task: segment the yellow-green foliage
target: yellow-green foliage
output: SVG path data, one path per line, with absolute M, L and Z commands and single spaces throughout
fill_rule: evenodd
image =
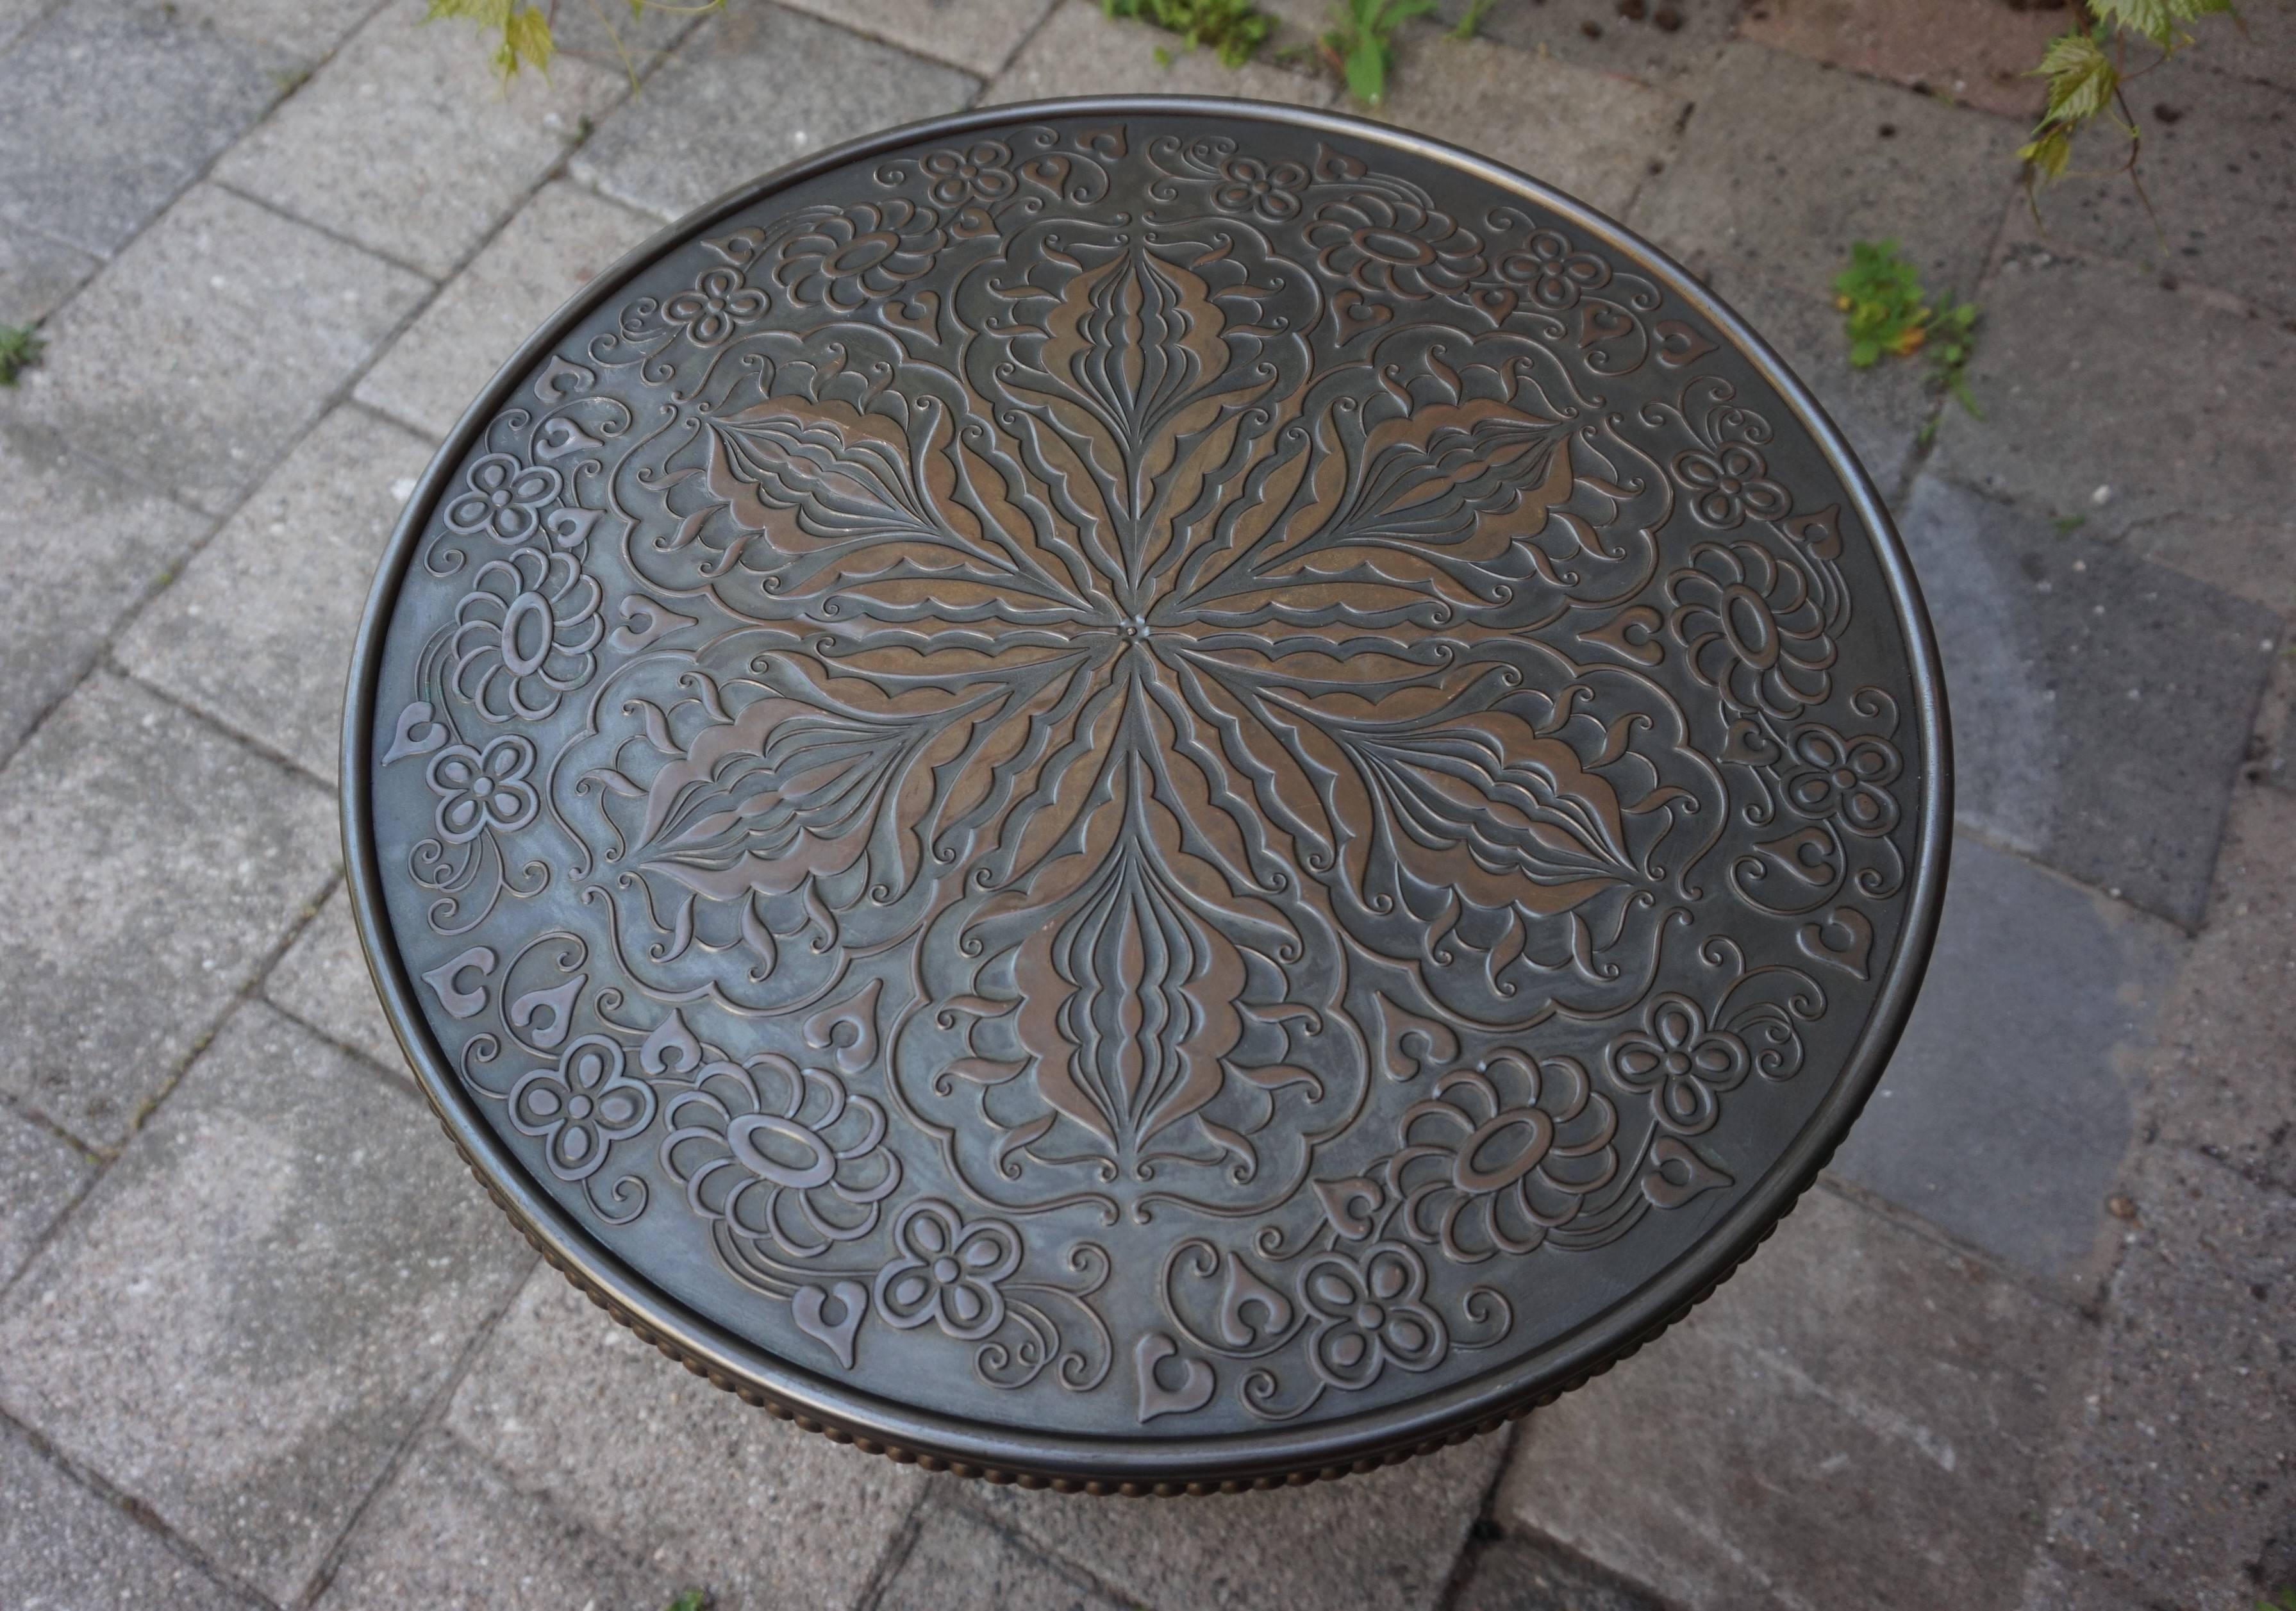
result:
M 2053 39 L 2032 75 L 2047 80 L 2048 96 L 2044 114 L 2019 154 L 2028 161 L 2036 185 L 2059 179 L 2068 171 L 2074 136 L 2099 119 L 2109 116 L 2128 141 L 2126 168 L 2132 175 L 2142 136 L 2123 93 L 2126 83 L 2157 66 L 2194 40 L 2186 25 L 2212 13 L 2234 14 L 2233 0 L 2082 0 L 2083 25 Z M 2132 38 L 2151 45 L 2159 54 L 2132 70 L 2126 58 Z
M 425 21 L 452 20 L 471 23 L 492 44 L 491 61 L 505 81 L 526 66 L 545 73 L 559 49 L 553 29 L 560 0 L 537 4 L 537 0 L 429 0 Z M 609 12 L 623 0 L 583 0 L 605 29 L 635 83 L 635 67 Z M 661 0 L 627 0 L 631 20 L 641 19 L 650 7 L 657 12 L 692 12 L 722 6 L 726 0 L 701 0 L 690 4 L 667 4 Z

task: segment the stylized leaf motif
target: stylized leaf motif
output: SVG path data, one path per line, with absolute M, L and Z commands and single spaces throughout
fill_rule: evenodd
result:
M 1315 489 L 1320 506 L 1330 511 L 1328 522 L 1284 558 L 1293 566 L 1313 555 L 1323 570 L 1350 549 L 1374 547 L 1483 563 L 1499 558 L 1513 542 L 1538 536 L 1552 506 L 1567 499 L 1573 483 L 1566 426 L 1558 421 L 1536 417 L 1496 399 L 1478 399 L 1455 404 L 1435 404 L 1383 422 L 1368 432 L 1358 454 L 1328 456 L 1317 470 Z
M 781 893 L 855 864 L 904 766 L 926 734 L 922 726 L 875 725 L 809 708 L 794 701 L 765 698 L 750 705 L 735 720 L 702 728 L 685 755 L 657 771 L 650 783 L 633 863 L 656 868 L 707 897 L 733 900 L 751 892 Z
M 1638 875 L 1626 844 L 1622 810 L 1613 787 L 1585 767 L 1569 744 L 1540 736 L 1519 717 L 1493 710 L 1396 730 L 1341 729 L 1341 740 L 1390 825 L 1396 855 L 1429 884 L 1456 887 L 1481 905 L 1517 902 L 1542 914 L 1566 910 L 1612 884 Z
M 1227 917 L 1184 886 L 1165 864 L 1168 843 L 1160 843 L 1136 781 L 1119 834 L 1095 876 L 1074 897 L 1064 919 L 1028 942 L 1018 972 L 1025 977 L 1057 977 L 1072 988 L 1064 998 L 1041 991 L 1025 999 L 1019 1018 L 1021 1039 L 1037 1056 L 1037 1081 L 1047 1102 L 1108 1142 L 1127 1163 L 1139 1157 L 1156 1137 L 1211 1100 L 1225 1082 L 1219 1061 L 1234 1048 L 1242 1028 L 1235 1003 L 1246 981 L 1242 958 L 1224 930 Z

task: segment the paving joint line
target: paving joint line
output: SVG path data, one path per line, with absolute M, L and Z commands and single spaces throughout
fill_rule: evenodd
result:
M 401 1097 L 419 1102 L 426 1114 L 432 1111 L 423 1090 L 414 1081 L 410 1072 L 395 1071 L 373 1057 L 373 1054 L 341 1038 L 272 997 L 266 990 L 260 997 L 263 1004 L 335 1051 L 355 1063 L 364 1073 L 381 1080 Z
M 2110 1271 L 2084 1271 L 2079 1281 L 2056 1281 L 2013 1265 L 1992 1251 L 1960 1238 L 1911 1207 L 1842 1176 L 1829 1166 L 1812 1185 L 1852 1207 L 1920 1239 L 1939 1251 L 1973 1264 L 2036 1300 L 2091 1325 L 2101 1322 L 2104 1287 L 2109 1284 Z M 2089 1299 L 2078 1299 L 2069 1295 L 2083 1286 L 2095 1287 Z
M 1470 1522 L 1451 1560 L 1443 1588 L 1439 1592 L 1435 1604 L 1445 1608 L 1455 1607 L 1472 1576 L 1475 1566 L 1500 1531 L 1496 1512 L 1498 1495 L 1519 1450 L 1524 1445 L 1527 1418 L 1506 1422 L 1499 1432 L 1501 1449 Z
M 436 1428 L 455 1435 L 443 1423 L 454 1395 L 543 1262 L 540 1254 L 520 1240 L 512 1244 L 522 1265 L 500 1302 L 466 1341 L 447 1373 L 414 1418 L 367 1490 L 349 1511 L 300 1594 L 287 1603 L 299 1611 L 307 1611 L 330 1589 L 354 1538 L 373 1507 L 395 1482 L 425 1434 Z M 602 1536 L 586 1525 L 583 1530 L 593 1536 Z
M 1132 1590 L 1117 1585 L 1093 1567 L 1053 1547 L 1038 1541 L 996 1513 L 977 1503 L 969 1492 L 945 1491 L 936 1497 L 937 1505 L 980 1524 L 1028 1554 L 1054 1564 L 1070 1577 L 1082 1580 L 1097 1595 L 1120 1607 L 1144 1607 L 1149 1603 Z M 1025 1490 L 1049 1502 L 1144 1506 L 1184 1507 L 1192 1504 L 1215 1504 L 1237 1496 L 1183 1496 L 1172 1498 L 1098 1498 Z M 956 1482 L 968 1487 L 975 1479 L 957 1478 Z
M 344 234 L 331 226 L 310 219 L 259 193 L 242 187 L 240 182 L 212 175 L 202 181 L 208 187 L 225 193 L 281 220 L 313 233 L 331 242 L 418 277 L 432 288 L 432 293 L 467 267 L 467 258 L 443 273 L 422 267 Z
M 53 1441 L 4 1405 L 0 1405 L 0 1425 L 11 1429 L 69 1480 L 123 1515 L 193 1566 L 249 1603 L 273 1611 L 277 1603 L 177 1532 L 152 1505 L 116 1484 L 92 1467 L 64 1453 Z
M 925 1515 L 934 1491 L 930 1479 L 922 1484 L 898 1525 L 891 1532 L 859 1594 L 850 1602 L 851 1611 L 900 1611 L 900 1607 L 888 1607 L 882 1599 L 912 1555 L 922 1533 Z
M 191 702 L 179 691 L 150 679 L 111 652 L 93 668 L 135 685 L 137 688 L 242 748 L 322 789 L 332 800 L 340 797 L 337 779 L 321 775 L 299 760 L 263 737 L 241 730 L 221 717 Z

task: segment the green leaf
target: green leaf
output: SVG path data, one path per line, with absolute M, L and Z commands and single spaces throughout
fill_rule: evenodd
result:
M 521 62 L 546 73 L 556 49 L 548 19 L 543 12 L 530 5 L 523 5 L 513 11 L 504 24 L 504 53 L 510 59 L 505 76 L 515 72 Z
M 1344 56 L 1344 72 L 1350 93 L 1366 103 L 1376 104 L 1383 98 L 1386 77 L 1386 52 L 1376 40 L 1368 37 L 1358 37 Z
M 2041 178 L 2053 181 L 2062 177 L 2069 164 L 2070 153 L 2070 138 L 2063 128 L 2052 128 L 2038 135 L 2036 138 L 2018 149 L 2018 157 L 2030 163 Z
M 1875 340 L 1868 338 L 1853 341 L 1849 359 L 1852 366 L 1858 369 L 1871 368 L 1879 362 L 1882 350 L 1881 343 Z
M 2108 105 L 2120 82 L 2120 73 L 2095 38 L 2078 29 L 2052 39 L 2042 61 L 2029 75 L 2048 79 L 2048 98 L 2043 123 L 2047 124 L 2078 124 L 2097 115 Z
M 1472 40 L 1479 32 L 1495 0 L 1471 0 L 1456 24 L 1449 32 L 1449 37 L 1458 41 Z
M 37 366 L 46 341 L 32 325 L 18 326 L 0 325 L 0 387 L 14 387 L 22 370 Z
M 1173 56 L 1168 49 L 1161 45 L 1153 48 L 1152 56 L 1160 68 L 1169 69 L 1173 63 Z

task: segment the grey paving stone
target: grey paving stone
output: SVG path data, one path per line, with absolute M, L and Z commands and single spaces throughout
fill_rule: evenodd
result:
M 0 482 L 8 494 L 0 503 L 0 599 L 6 602 L 8 627 L 0 639 L 0 756 L 10 752 L 44 713 L 83 677 L 107 635 L 170 563 L 197 542 L 208 520 L 160 496 L 122 484 L 115 472 L 67 454 L 43 434 L 11 430 L 0 420 Z
M 252 1611 L 252 1601 L 226 1587 L 111 1503 L 79 1484 L 11 1426 L 0 1425 L 0 1602 L 16 1611 Z
M 441 439 L 499 367 L 549 315 L 584 284 L 660 227 L 659 221 L 591 194 L 576 185 L 555 182 L 537 193 L 456 277 L 362 379 L 354 395 L 361 401 Z
M 1988 1270 L 1821 1188 L 1807 1195 L 1772 1240 L 1713 1297 L 1636 1357 L 1529 1418 L 1499 1499 L 1502 1514 L 1651 1589 L 1669 1604 L 1713 1611 L 1775 1607 L 1880 1611 L 1984 1611 L 2014 1605 L 2047 1496 L 2046 1460 L 2094 1339 L 2080 1321 Z
M 2199 45 L 2145 75 L 2138 98 L 2144 121 L 2142 176 L 2158 217 L 2160 233 L 2125 173 L 2126 138 L 2116 127 L 2093 130 L 2077 144 L 2071 172 L 2043 193 L 2039 225 L 2021 208 L 2010 220 L 2019 237 L 2078 254 L 2108 257 L 2234 294 L 2285 315 L 2296 313 L 2296 279 L 2287 268 L 2296 251 L 2296 93 L 2212 70 L 2213 50 Z M 2166 122 L 2152 109 L 2165 105 L 2180 115 Z
M 675 218 L 797 158 L 890 126 L 956 110 L 974 93 L 976 79 L 759 0 L 731 0 L 725 14 L 709 16 L 686 38 L 641 95 L 608 117 L 572 160 L 576 177 L 616 199 L 662 218 Z
M 49 9 L 53 0 L 0 0 L 0 48 L 4 48 L 16 37 Z
M 987 78 L 1002 69 L 1026 36 L 1042 20 L 1054 0 L 783 0 L 790 6 Z
M 1648 0 L 1646 14 L 1639 20 L 1622 13 L 1618 0 L 1531 0 L 1531 4 L 1497 4 L 1486 11 L 1480 34 L 1522 49 L 1546 52 L 1561 60 L 1660 84 L 1709 66 L 1733 34 L 1739 7 L 1704 0 Z M 1436 18 L 1445 27 L 1455 22 L 1465 10 L 1465 0 L 1443 0 Z M 1657 13 L 1669 8 L 1677 15 L 1679 26 L 1670 29 L 1657 23 Z
M 175 15 L 206 22 L 226 35 L 265 48 L 270 53 L 283 53 L 295 64 L 280 76 L 292 83 L 297 72 L 328 54 L 357 27 L 388 0 L 166 0 Z
M 361 1051 L 386 1067 L 413 1079 L 382 1012 L 350 917 L 347 896 L 339 888 L 324 905 L 266 978 L 265 993 L 275 1006 L 335 1040 Z
M 2122 1606 L 2243 1610 L 2296 1574 L 2288 1546 L 2296 1541 L 2296 1197 L 2257 1188 L 2202 1156 L 2163 1146 L 2139 1161 L 2127 1186 L 2137 1217 L 2108 1303 L 2103 1342 L 2048 1515 L 2048 1547 L 2081 1578 L 2110 1590 Z
M 1457 144 L 1540 178 L 1609 214 L 1622 215 L 1644 178 L 1650 160 L 1670 150 L 1682 97 L 1620 78 L 1480 39 L 1460 43 L 1439 34 L 1422 42 L 1399 62 L 1381 117 L 1401 127 Z
M 99 259 L 28 228 L 0 226 L 0 324 L 21 326 L 36 324 L 49 315 L 102 266 Z
M 2067 20 L 2056 12 L 1994 0 L 1749 0 L 1739 36 L 1847 70 L 1951 96 L 1954 101 L 2031 123 L 2039 119 L 2046 101 L 2046 86 L 2031 73 L 2053 37 L 2066 30 Z
M 50 1131 L 11 1109 L 0 1106 L 0 1287 L 10 1281 L 30 1256 L 38 1241 L 72 1204 L 95 1168 L 92 1159 Z
M 1659 1606 L 1638 1590 L 1601 1570 L 1571 1558 L 1545 1541 L 1518 1533 L 1498 1535 L 1471 1549 L 1450 1611 L 1659 1611 Z
M 0 774 L 0 1085 L 69 1132 L 98 1147 L 117 1144 L 280 937 L 331 878 L 339 851 L 334 809 L 324 791 L 126 680 L 99 671 L 70 697 Z
M 710 8 L 685 0 L 671 0 L 668 4 L 652 4 L 634 18 L 627 4 L 589 5 L 562 4 L 556 8 L 552 26 L 554 42 L 561 57 L 580 61 L 619 77 L 626 87 L 634 75 L 641 80 L 652 73 Z
M 285 211 L 440 278 L 470 256 L 561 159 L 585 119 L 600 114 L 627 91 L 622 75 L 576 58 L 554 65 L 549 78 L 523 72 L 504 86 L 497 80 L 481 41 L 462 25 L 422 26 L 413 11 L 394 4 L 375 14 L 278 113 L 217 164 L 217 177 Z
M 1974 288 L 2004 211 L 2017 191 L 2019 127 L 2008 120 L 1956 109 L 1898 86 L 1880 84 L 1755 45 L 1736 44 L 1686 91 L 1697 98 L 1679 149 L 1664 171 L 1640 192 L 1628 221 L 1700 272 L 1753 271 L 1811 293 L 1827 293 L 1857 239 L 1898 238 L 1933 291 Z
M 430 289 L 422 278 L 213 185 L 201 185 L 185 197 L 49 322 L 45 359 L 11 392 L 0 393 L 0 415 L 45 425 L 117 470 L 216 514 L 234 505 Z
M 2271 612 L 2105 542 L 2055 534 L 2040 519 L 1923 474 L 1899 518 L 1938 633 L 1955 733 L 1957 816 L 1996 840 L 2188 927 L 2201 922 L 2226 808 L 2280 632 Z
M 1892 360 L 1861 372 L 1849 367 L 1843 316 L 1830 297 L 1782 286 L 1762 275 L 1736 273 L 1715 275 L 1712 287 L 1769 343 L 1813 391 L 1844 435 L 1885 499 L 1893 499 L 1913 459 L 1921 431 L 1937 402 L 1917 363 Z
M 112 254 L 260 116 L 282 93 L 272 73 L 283 58 L 243 45 L 148 0 L 84 0 L 53 7 L 18 44 L 7 61 L 8 92 L 0 103 L 0 219 L 34 228 L 102 257 Z
M 1964 835 L 1956 842 L 1941 931 L 1915 1014 L 1881 1085 L 1832 1166 L 1839 1174 L 2036 1276 L 2073 1279 L 2112 1245 L 2105 1204 L 2130 1144 L 2156 1015 L 2189 942 L 2169 925 Z
M 1372 1474 L 1302 1487 L 1201 1500 L 1115 1504 L 1091 1497 L 969 1486 L 961 1497 L 1054 1554 L 1090 1569 L 1095 1576 L 1158 1611 L 1338 1606 L 1370 1611 L 1437 1606 L 1505 1445 L 1499 1436 L 1488 1436 Z
M 214 538 L 128 627 L 117 647 L 119 659 L 133 673 L 325 779 L 335 777 L 348 651 L 384 541 L 432 448 L 424 440 L 361 408 L 345 406 L 322 419 Z
M 1181 52 L 1173 35 L 1138 23 L 1111 21 L 1092 0 L 1063 0 L 1007 67 L 980 95 L 983 105 L 1074 95 L 1160 94 L 1237 97 L 1303 106 L 1324 106 L 1333 101 L 1333 87 L 1326 82 L 1256 60 L 1235 70 L 1224 68 L 1210 51 Z M 1159 49 L 1171 55 L 1168 66 L 1156 61 Z
M 258 1003 L 239 1010 L 151 1123 L 14 1288 L 0 1318 L 0 1401 L 70 1455 L 153 1509 L 175 1531 L 280 1602 L 300 1595 L 477 1331 L 509 1296 L 532 1260 L 469 1179 L 417 1101 Z
M 2287 418 L 2296 417 L 2296 336 L 2268 320 L 2220 311 L 2190 294 L 2164 292 L 2152 277 L 2112 265 L 2082 263 L 2030 248 L 2011 251 L 1985 290 L 1985 319 L 1969 378 L 1986 415 L 1981 421 L 1946 413 L 1934 462 L 1953 476 L 2053 515 L 2085 517 L 2084 535 L 2124 536 L 2136 550 L 2284 612 L 2296 604 L 2296 508 L 2288 497 Z
M 2155 1054 L 2139 1112 L 2146 1128 L 2168 1143 L 2200 1149 L 2261 1184 L 2296 1192 L 2296 797 L 2244 784 L 2235 793 L 2218 861 L 2210 922 L 2177 976 L 2160 1020 Z
M 714 1593 L 721 1611 L 792 1606 L 840 1607 L 856 1604 L 924 1481 L 921 1473 L 799 1431 L 691 1377 L 597 1311 L 554 1271 L 539 1267 L 455 1393 L 447 1415 L 451 1430 L 500 1465 L 521 1491 L 537 1494 L 636 1558 L 668 1560 Z
M 872 1611 L 940 1611 L 952 1607 L 996 1607 L 996 1611 L 1121 1611 L 1119 1607 L 1083 1581 L 967 1513 L 938 1505 L 926 1510 L 911 1550 L 873 1601 Z
M 2275 84 L 2284 88 L 2296 89 L 2296 0 L 2249 0 L 2238 8 L 2243 27 L 2234 29 L 2221 20 L 2210 23 L 2202 34 L 2207 62 L 2241 77 Z
M 534 1498 L 521 1493 L 498 1472 L 447 1434 L 427 1433 L 354 1531 L 315 1611 L 657 1611 L 678 1591 L 678 1582 L 658 1565 L 640 1566 Z

